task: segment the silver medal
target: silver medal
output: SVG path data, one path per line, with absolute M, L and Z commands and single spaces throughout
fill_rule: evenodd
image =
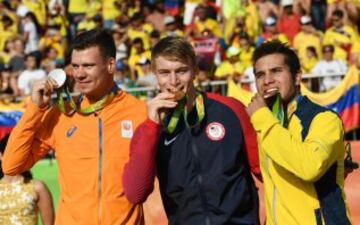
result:
M 66 74 L 64 70 L 60 69 L 55 69 L 51 71 L 48 75 L 50 77 L 54 80 L 55 80 L 58 86 L 59 87 L 63 86 L 66 80 Z

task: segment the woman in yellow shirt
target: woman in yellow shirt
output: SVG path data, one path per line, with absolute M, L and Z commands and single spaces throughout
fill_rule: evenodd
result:
M 310 46 L 306 48 L 306 55 L 302 60 L 301 62 L 303 73 L 308 74 L 310 74 L 313 68 L 317 63 L 319 60 L 318 53 L 317 55 L 316 49 L 314 46 Z M 313 91 L 317 90 L 319 85 L 319 79 L 317 78 L 312 78 L 308 79 L 303 79 L 302 81 L 305 86 L 309 89 Z
M 306 56 L 302 61 L 302 68 L 304 73 L 310 73 L 313 67 L 315 66 L 319 59 L 318 60 L 318 56 L 315 47 L 311 46 L 310 46 L 306 48 Z

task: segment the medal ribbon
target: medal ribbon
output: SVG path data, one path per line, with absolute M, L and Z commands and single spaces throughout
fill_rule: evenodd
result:
M 188 115 L 186 101 L 187 103 L 187 98 L 185 97 L 179 101 L 179 103 L 176 107 L 172 114 L 166 130 L 170 134 L 174 132 L 180 119 L 180 117 L 183 113 L 185 123 L 188 128 L 191 129 L 197 126 L 201 123 L 205 116 L 205 111 L 203 97 L 201 93 L 197 93 L 195 100 L 195 105 L 197 112 L 197 122 L 193 125 L 189 124 L 187 119 Z
M 274 103 L 272 107 L 272 112 L 275 117 L 280 121 L 281 125 L 284 125 L 285 117 L 285 115 L 283 107 L 281 103 L 281 99 L 280 94 L 278 94 Z
M 205 116 L 205 111 L 203 98 L 202 94 L 198 93 L 195 99 L 195 105 L 197 112 L 197 117 L 198 117 L 196 122 L 194 125 L 190 125 L 188 122 L 187 117 L 188 119 L 188 112 L 187 107 L 185 104 L 184 113 L 184 119 L 186 126 L 190 129 L 191 129 L 197 126 L 201 123 Z
M 73 114 L 75 112 L 77 112 L 81 114 L 87 115 L 100 110 L 112 100 L 116 94 L 118 90 L 118 89 L 117 85 L 114 85 L 114 86 L 110 93 L 105 96 L 101 99 L 93 104 L 91 104 L 85 108 L 81 108 L 80 105 L 83 99 L 84 95 L 82 93 L 79 97 L 77 102 L 76 103 L 70 95 L 69 91 L 66 85 L 65 86 L 65 87 L 57 91 L 57 104 L 61 112 L 69 116 Z M 63 97 L 62 96 L 64 93 L 66 97 L 66 102 L 65 102 Z
M 276 99 L 272 107 L 272 112 L 275 117 L 279 120 L 282 126 L 287 127 L 288 125 L 289 120 L 287 116 L 285 115 L 290 115 L 294 113 L 297 107 L 302 100 L 303 96 L 299 95 L 296 97 L 296 101 L 290 103 L 287 107 L 287 111 L 285 111 L 283 106 L 281 103 L 281 98 L 279 94 L 278 94 Z

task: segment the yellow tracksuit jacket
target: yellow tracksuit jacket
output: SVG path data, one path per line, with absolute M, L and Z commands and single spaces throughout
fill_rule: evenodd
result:
M 251 117 L 251 121 L 257 133 L 260 147 L 260 165 L 264 183 L 266 214 L 266 225 L 346 225 L 351 224 L 348 208 L 345 202 L 345 195 L 343 190 L 344 182 L 344 148 L 343 137 L 344 133 L 342 123 L 339 117 L 334 113 L 313 103 L 305 97 L 300 96 L 288 106 L 288 125 L 284 128 L 277 119 L 267 107 L 260 108 Z

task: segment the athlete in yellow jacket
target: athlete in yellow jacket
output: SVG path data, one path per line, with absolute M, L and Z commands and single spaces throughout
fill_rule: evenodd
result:
M 82 33 L 76 37 L 72 44 L 71 51 L 71 61 L 76 88 L 81 92 L 83 97 L 77 100 L 74 114 L 67 106 L 63 113 L 57 105 L 49 106 L 50 95 L 57 85 L 54 80 L 47 78 L 34 83 L 30 102 L 22 118 L 12 132 L 3 162 L 3 169 L 5 174 L 14 175 L 29 169 L 51 149 L 54 149 L 59 167 L 59 179 L 61 191 L 56 219 L 56 225 L 117 225 L 121 224 L 134 225 L 144 224 L 142 206 L 131 204 L 126 198 L 123 192 L 122 183 L 123 166 L 128 161 L 130 140 L 134 131 L 138 125 L 146 119 L 146 111 L 144 103 L 116 88 L 113 78 L 115 67 L 115 55 L 116 49 L 111 35 L 103 30 L 97 29 Z
M 260 147 L 260 164 L 264 183 L 266 214 L 266 225 L 319 225 L 323 224 L 330 225 L 350 225 L 351 223 L 343 189 L 344 185 L 344 147 L 343 138 L 344 132 L 341 120 L 335 113 L 312 102 L 305 96 L 301 96 L 299 92 L 301 73 L 299 60 L 294 51 L 277 41 L 265 43 L 255 50 L 253 59 L 254 71 L 258 93 L 252 100 L 247 110 L 258 136 Z

